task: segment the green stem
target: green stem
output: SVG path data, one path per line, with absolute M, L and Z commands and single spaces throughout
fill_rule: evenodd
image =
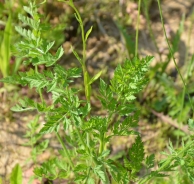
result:
M 85 143 L 81 134 L 75 122 L 77 120 L 74 119 L 73 121 L 76 132 L 79 138 L 79 139 L 84 147 L 88 154 L 90 154 L 90 152 L 89 148 L 86 143 Z
M 42 104 L 44 104 L 44 98 L 43 100 L 42 90 L 40 88 L 38 91 Z M 38 70 L 38 66 L 36 64 L 35 69 L 35 73 L 38 74 L 39 73 Z
M 82 67 L 84 79 L 85 95 L 88 103 L 89 101 L 90 103 L 91 84 L 90 86 L 89 81 L 89 76 L 86 66 L 86 43 L 84 27 L 82 19 L 79 12 L 78 11 L 73 2 L 73 1 L 70 0 L 68 3 L 74 10 L 76 15 L 77 20 L 79 23 L 81 29 L 82 43 L 82 49 L 83 47 L 82 54 Z
M 136 38 L 135 51 L 135 57 L 137 57 L 138 53 L 138 40 L 139 32 L 139 28 L 140 14 L 141 4 L 141 0 L 139 0 L 138 3 L 138 16 L 137 21 L 136 34 Z
M 100 137 L 100 141 L 99 154 L 101 154 L 103 152 L 104 148 L 104 132 Z
M 43 100 L 42 90 L 40 89 L 38 90 L 42 104 L 44 104 L 44 98 Z
M 105 166 L 103 164 L 103 170 L 105 174 L 105 182 L 102 183 L 104 184 L 110 184 L 109 178 L 107 173 L 106 170 Z
M 104 133 L 102 133 L 100 137 L 100 141 L 99 154 L 101 154 L 104 150 Z M 105 182 L 104 180 L 103 184 L 110 184 L 109 178 L 107 172 L 106 173 L 106 168 L 103 164 L 103 170 L 105 174 Z
M 148 24 L 148 28 L 150 36 L 153 42 L 155 47 L 160 59 L 161 62 L 162 60 L 161 55 L 158 47 L 156 41 L 155 37 L 153 33 L 153 31 L 151 27 L 151 23 L 148 11 L 148 6 L 147 1 L 144 1 L 145 11 L 146 20 Z
M 82 38 L 82 47 L 83 45 L 82 57 L 83 65 L 85 65 L 86 59 L 86 46 L 85 37 L 85 33 L 82 19 L 78 11 L 73 2 L 74 1 L 70 1 L 68 4 L 73 8 L 76 13 L 78 20 L 78 21 L 80 25 Z
M 68 151 L 63 141 L 62 140 L 62 139 L 58 132 L 55 132 L 58 139 L 63 148 L 66 155 L 69 161 L 69 163 L 72 169 L 74 168 L 74 165 L 72 161 Z
M 85 33 L 82 19 L 79 12 L 78 11 L 73 2 L 74 1 L 70 1 L 69 5 L 73 8 L 76 13 L 78 20 L 79 24 L 80 24 L 82 39 L 82 48 L 83 46 L 82 55 L 82 68 L 84 79 L 85 96 L 88 103 L 90 103 L 90 97 L 91 89 L 91 85 L 87 83 L 89 83 L 89 75 L 87 71 L 86 64 L 86 46 Z M 89 147 L 90 145 L 90 137 L 89 133 L 86 133 L 87 145 L 85 146 Z
M 38 66 L 36 64 L 35 69 L 35 73 L 38 73 Z
M 91 167 L 89 167 L 86 180 L 85 184 L 87 184 L 89 176 L 90 176 Z
M 189 94 L 186 88 L 186 84 L 180 71 L 175 59 L 173 52 L 168 39 L 167 37 L 166 30 L 164 26 L 164 22 L 162 14 L 162 8 L 161 10 L 160 0 L 157 0 L 160 14 L 160 16 L 162 24 L 163 30 L 167 44 L 172 58 L 176 69 L 180 77 L 184 87 L 184 89 L 188 96 L 191 108 L 192 108 L 193 114 L 193 118 L 194 116 L 194 108 Z
M 185 58 L 185 62 L 187 62 L 190 45 L 191 35 L 193 25 L 192 20 L 189 28 L 188 41 L 187 40 L 188 44 L 186 51 Z M 185 93 L 186 93 L 185 87 L 182 94 L 182 100 L 181 105 L 182 103 L 181 108 L 182 106 L 181 111 L 180 117 L 182 117 L 182 113 L 185 100 L 184 101 L 185 97 Z M 188 77 L 189 73 L 189 71 L 187 70 L 185 78 L 185 83 L 187 83 L 188 79 L 189 75 Z M 190 69 L 192 64 L 192 57 L 188 65 L 189 70 Z
M 89 75 L 87 71 L 86 64 L 86 46 L 85 33 L 82 19 L 72 0 L 69 0 L 67 3 L 73 8 L 76 13 L 76 17 L 80 25 L 82 38 L 83 51 L 82 52 L 82 63 L 81 63 L 84 76 L 84 80 L 85 94 L 87 102 L 90 103 L 90 99 L 91 85 L 90 86 L 88 79 L 89 81 Z M 87 145 L 84 141 L 81 135 L 79 130 L 75 124 L 76 131 L 81 142 L 85 149 L 88 153 L 89 154 L 91 154 L 91 152 L 88 146 L 90 145 L 90 136 L 88 132 L 87 135 Z M 110 182 L 107 174 L 106 171 L 105 167 L 103 165 L 103 169 L 105 174 L 106 181 L 102 183 L 106 184 L 109 184 Z M 96 165 L 99 165 L 97 159 L 96 161 L 94 157 L 92 157 L 93 160 Z
M 90 153 L 90 151 L 87 145 L 84 141 L 80 133 L 80 132 L 76 126 L 75 126 L 77 134 L 79 138 L 82 143 L 82 144 L 87 152 L 88 152 L 89 155 Z

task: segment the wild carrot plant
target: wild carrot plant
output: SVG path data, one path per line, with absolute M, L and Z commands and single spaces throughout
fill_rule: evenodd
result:
M 54 56 L 50 51 L 55 42 L 49 42 L 41 36 L 45 29 L 41 24 L 40 16 L 37 11 L 37 5 L 31 2 L 28 7 L 24 7 L 24 10 L 31 16 L 19 15 L 19 19 L 30 28 L 28 29 L 20 26 L 16 26 L 16 30 L 25 38 L 16 46 L 21 57 L 26 58 L 25 64 L 31 66 L 29 70 L 25 72 L 20 72 L 16 75 L 7 77 L 1 80 L 6 83 L 17 84 L 34 88 L 39 95 L 40 100 L 36 101 L 26 97 L 20 100 L 18 104 L 12 108 L 13 111 L 20 112 L 32 110 L 37 111 L 37 117 L 28 126 L 29 130 L 26 135 L 30 140 L 28 144 L 32 146 L 32 160 L 36 163 L 36 157 L 44 151 L 50 145 L 48 140 L 41 143 L 39 147 L 36 147 L 36 143 L 45 134 L 54 134 L 61 145 L 61 149 L 57 151 L 60 153 L 53 156 L 48 160 L 41 164 L 37 164 L 34 170 L 34 177 L 40 179 L 46 178 L 50 180 L 59 179 L 66 179 L 70 182 L 94 184 L 95 183 L 101 183 L 105 184 L 116 183 L 127 184 L 131 181 L 137 181 L 141 183 L 145 183 L 154 177 L 167 176 L 162 172 L 171 171 L 180 165 L 193 180 L 192 169 L 194 166 L 191 162 L 193 158 L 193 142 L 192 140 L 181 149 L 176 151 L 170 144 L 169 149 L 171 154 L 164 160 L 159 163 L 159 169 L 155 171 L 149 170 L 154 167 L 154 154 L 145 159 L 143 143 L 140 134 L 137 130 L 140 111 L 135 107 L 135 95 L 141 91 L 147 82 L 146 74 L 150 63 L 153 57 L 150 56 L 140 59 L 136 57 L 130 60 L 126 59 L 122 65 L 118 65 L 114 72 L 114 76 L 109 83 L 100 78 L 102 71 L 93 76 L 88 73 L 86 62 L 86 52 L 87 40 L 92 30 L 92 26 L 85 34 L 84 24 L 80 15 L 72 0 L 64 1 L 75 10 L 75 16 L 80 25 L 83 48 L 81 56 L 72 48 L 74 54 L 80 64 L 80 68 L 75 67 L 67 69 L 57 63 L 64 53 L 62 47 L 59 47 Z M 108 146 L 111 139 L 116 136 L 132 136 L 136 136 L 135 141 L 122 161 L 115 160 L 111 155 L 111 151 Z M 106 114 L 105 116 L 98 116 L 92 113 L 93 109 L 90 98 L 92 93 L 92 84 L 99 79 L 98 98 Z M 74 81 L 77 77 L 82 79 L 85 91 L 85 99 L 80 99 L 80 90 L 75 87 Z M 145 178 L 139 179 L 138 174 L 143 166 L 143 162 L 147 168 L 147 172 Z M 39 126 L 38 123 L 39 116 L 44 116 L 45 123 L 37 135 L 36 132 Z M 47 104 L 47 97 L 44 93 L 52 95 L 52 105 Z M 41 72 L 39 70 L 39 65 L 44 65 L 46 69 Z

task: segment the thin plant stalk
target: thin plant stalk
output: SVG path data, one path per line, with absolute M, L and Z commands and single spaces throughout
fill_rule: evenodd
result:
M 80 61 L 82 67 L 84 79 L 85 94 L 87 102 L 91 103 L 90 102 L 91 84 L 89 84 L 90 77 L 89 76 L 86 66 L 86 38 L 83 23 L 82 19 L 79 13 L 72 0 L 68 0 L 70 1 L 63 1 L 65 2 L 72 7 L 75 12 L 75 16 L 77 20 L 79 23 L 81 29 L 82 41 L 83 50 L 82 51 L 82 58 L 81 63 Z M 88 147 L 90 144 L 90 136 L 88 132 L 87 135 L 87 145 L 84 141 L 80 133 L 80 132 L 76 126 L 76 131 L 81 141 L 88 153 L 90 153 L 90 151 Z M 104 184 L 109 184 L 110 182 L 105 168 L 103 165 L 103 169 L 105 174 L 105 180 L 106 180 Z M 93 159 L 93 160 L 95 163 L 97 162 Z
M 44 104 L 44 98 L 43 100 L 42 90 L 38 90 L 38 91 L 42 104 Z M 35 72 L 38 73 L 39 73 L 38 70 L 38 66 L 36 64 L 35 68 Z
M 138 43 L 139 29 L 140 16 L 141 4 L 141 0 L 139 0 L 138 3 L 138 14 L 137 21 L 136 32 L 136 36 L 135 49 L 135 57 L 139 56 L 138 55 Z
M 74 165 L 72 161 L 68 151 L 63 141 L 62 140 L 62 139 L 58 132 L 55 132 L 58 140 L 62 146 L 65 153 L 68 159 L 70 165 L 73 170 L 74 166 Z
M 188 42 L 187 40 L 188 44 L 187 49 L 186 48 L 185 60 L 187 63 L 188 56 L 190 45 L 191 36 L 193 25 L 192 21 L 189 28 L 188 38 Z M 182 94 L 182 108 L 183 110 L 184 100 L 185 94 L 186 92 L 185 87 Z M 187 69 L 185 80 L 186 85 L 187 84 L 189 72 Z M 189 62 L 188 67 L 190 69 L 193 62 L 193 57 L 192 57 Z
M 84 79 L 85 95 L 87 102 L 90 102 L 90 96 L 88 96 L 87 91 L 91 89 L 88 88 L 92 88 L 88 85 L 88 79 L 89 77 L 86 66 L 86 44 L 85 33 L 82 19 L 78 11 L 74 5 L 73 1 L 70 1 L 68 4 L 73 8 L 76 13 L 75 17 L 76 16 L 77 16 L 77 20 L 79 23 L 81 29 L 82 41 L 82 62 L 81 62 L 83 73 Z M 87 134 L 87 146 L 91 145 L 90 144 L 90 137 L 88 133 Z M 78 130 L 77 132 L 79 132 Z
M 160 0 L 157 0 L 160 14 L 161 22 L 162 22 L 162 26 L 165 37 L 170 53 L 174 63 L 176 69 L 180 77 L 184 87 L 184 89 L 188 96 L 191 108 L 192 108 L 193 114 L 193 118 L 194 116 L 194 109 L 189 93 L 188 93 L 186 84 L 184 79 L 183 78 L 183 77 L 177 64 L 175 58 L 173 54 L 173 52 L 168 39 L 167 37 L 166 30 L 164 26 L 164 22 L 163 18 L 162 11 L 160 3 Z
M 153 42 L 157 52 L 159 56 L 160 61 L 162 61 L 161 55 L 157 44 L 156 41 L 156 39 L 153 33 L 152 26 L 151 28 L 151 23 L 148 11 L 148 6 L 146 2 L 144 2 L 145 10 L 145 15 L 147 23 L 150 36 Z
M 75 14 L 76 18 L 79 23 L 81 29 L 82 43 L 82 61 L 81 63 L 83 72 L 84 80 L 84 84 L 85 88 L 89 87 L 88 86 L 87 81 L 88 83 L 88 78 L 87 80 L 88 74 L 86 66 L 86 44 L 85 33 L 82 19 L 79 12 L 78 11 L 75 6 L 72 0 L 71 0 L 67 3 L 71 6 L 75 12 Z M 85 93 L 85 95 L 88 102 L 90 101 L 90 98 L 87 93 L 87 89 L 86 88 L 85 90 L 86 95 Z

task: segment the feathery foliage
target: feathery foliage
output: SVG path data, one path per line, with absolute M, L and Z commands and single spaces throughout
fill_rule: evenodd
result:
M 1 80 L 6 83 L 17 84 L 31 88 L 35 88 L 40 97 L 40 101 L 34 101 L 27 98 L 21 99 L 17 105 L 11 108 L 14 111 L 19 112 L 31 110 L 36 110 L 38 115 L 28 126 L 29 130 L 26 135 L 30 140 L 27 144 L 32 146 L 32 160 L 36 163 L 36 157 L 49 147 L 49 141 L 47 140 L 37 144 L 45 134 L 54 133 L 61 145 L 62 149 L 58 150 L 58 154 L 54 155 L 49 159 L 40 165 L 37 164 L 34 170 L 34 178 L 42 179 L 45 178 L 52 180 L 57 178 L 66 179 L 70 182 L 94 184 L 100 181 L 104 184 L 109 184 L 114 182 L 122 184 L 127 184 L 132 181 L 138 181 L 141 183 L 145 183 L 154 177 L 164 177 L 168 175 L 164 172 L 170 172 L 180 166 L 193 182 L 193 140 L 184 145 L 181 150 L 175 150 L 170 143 L 169 149 L 170 153 L 166 159 L 160 162 L 158 170 L 148 172 L 146 176 L 139 181 L 138 175 L 144 162 L 148 170 L 154 168 L 154 155 L 148 156 L 145 160 L 144 148 L 140 133 L 137 131 L 139 116 L 140 113 L 135 104 L 136 94 L 140 92 L 147 83 L 146 75 L 150 62 L 154 58 L 150 56 L 140 59 L 139 58 L 127 59 L 122 65 L 118 65 L 114 71 L 114 75 L 109 84 L 100 78 L 98 98 L 102 106 L 107 112 L 106 116 L 96 116 L 91 113 L 93 109 L 90 99 L 92 92 L 91 84 L 101 76 L 102 71 L 92 77 L 89 76 L 86 65 L 86 42 L 88 37 L 92 30 L 92 27 L 85 33 L 81 17 L 72 0 L 64 1 L 71 6 L 75 11 L 75 15 L 80 25 L 81 29 L 83 45 L 83 53 L 82 57 L 78 56 L 77 52 L 73 50 L 75 57 L 79 60 L 81 67 L 66 69 L 56 63 L 63 57 L 63 48 L 59 47 L 55 54 L 51 54 L 50 50 L 54 45 L 54 41 L 49 43 L 41 36 L 44 30 L 42 27 L 36 4 L 31 2 L 28 7 L 23 8 L 31 16 L 18 15 L 23 24 L 28 26 L 28 29 L 20 26 L 16 26 L 16 31 L 23 36 L 23 40 L 16 46 L 20 55 L 27 59 L 24 64 L 31 64 L 32 67 L 27 72 L 20 72 L 16 75 L 7 77 Z M 111 139 L 115 136 L 128 136 L 131 135 L 137 136 L 135 141 L 122 161 L 115 160 L 111 158 L 111 151 L 108 146 Z M 74 79 L 83 77 L 83 82 L 85 89 L 85 100 L 79 98 L 80 89 L 74 88 Z M 36 132 L 39 128 L 38 120 L 40 116 L 44 116 L 45 122 L 37 135 Z M 46 104 L 46 100 L 43 92 L 52 94 L 52 104 Z M 40 73 L 38 65 L 43 65 L 47 68 Z M 189 125 L 193 125 L 192 120 Z

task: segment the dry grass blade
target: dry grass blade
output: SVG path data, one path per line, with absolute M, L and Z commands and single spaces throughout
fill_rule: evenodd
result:
M 164 113 L 159 113 L 155 111 L 152 109 L 151 108 L 151 112 L 156 116 L 159 118 L 165 123 L 169 124 L 178 129 L 182 131 L 187 134 L 190 134 L 190 132 L 188 128 L 188 125 L 181 126 L 178 122 L 172 119 L 168 116 L 163 114 Z

